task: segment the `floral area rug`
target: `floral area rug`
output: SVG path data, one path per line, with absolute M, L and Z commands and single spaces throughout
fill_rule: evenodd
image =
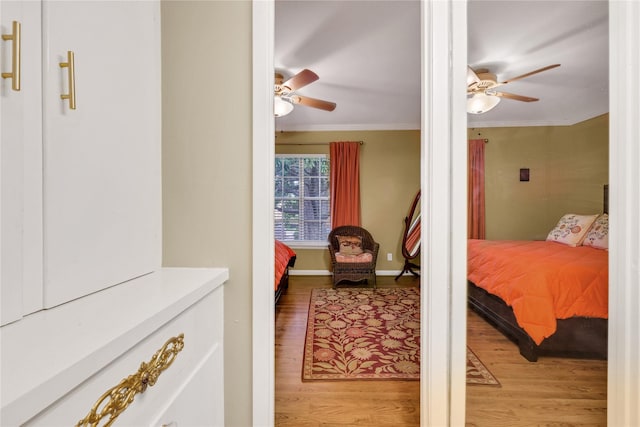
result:
M 302 380 L 330 380 L 373 379 L 420 380 L 420 288 L 382 288 L 374 289 L 350 288 L 328 289 L 312 289 L 308 317 L 303 362 Z M 468 348 L 467 369 L 467 382 L 477 384 L 500 384 Z
M 313 289 L 309 309 L 303 365 L 303 380 L 385 379 L 419 380 L 420 345 L 420 293 L 418 288 L 381 288 L 375 289 L 339 288 L 337 289 Z
M 500 386 L 500 383 L 472 351 L 468 346 L 467 349 L 466 384 L 472 384 L 489 385 Z

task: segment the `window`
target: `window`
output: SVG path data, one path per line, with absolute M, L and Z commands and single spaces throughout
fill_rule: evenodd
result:
M 276 239 L 288 242 L 325 246 L 331 225 L 330 216 L 329 177 L 329 160 L 327 155 L 275 155 L 275 192 L 274 215 L 275 220 L 274 229 Z

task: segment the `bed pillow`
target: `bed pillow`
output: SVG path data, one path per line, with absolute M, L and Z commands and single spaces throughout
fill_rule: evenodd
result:
M 602 249 L 608 249 L 608 214 L 603 214 L 598 217 L 593 224 L 589 230 L 583 242 L 583 246 L 591 246 L 595 248 Z
M 597 214 L 591 215 L 566 214 L 561 218 L 557 224 L 549 233 L 546 239 L 548 241 L 553 241 L 575 247 L 581 245 L 589 229 L 598 216 Z
M 339 252 L 343 255 L 358 255 L 363 253 L 362 244 L 362 238 L 358 236 L 337 236 L 339 244 Z

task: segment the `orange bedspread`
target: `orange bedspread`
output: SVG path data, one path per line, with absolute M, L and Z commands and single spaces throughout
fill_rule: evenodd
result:
M 275 279 L 274 290 L 277 290 L 278 286 L 283 275 L 292 257 L 296 257 L 296 253 L 289 247 L 285 244 L 278 240 L 275 240 Z
M 468 280 L 505 301 L 513 310 L 518 324 L 529 334 L 536 344 L 540 344 L 544 338 L 551 336 L 556 330 L 556 319 L 566 319 L 574 316 L 608 318 L 608 251 L 585 246 L 571 247 L 560 243 L 543 241 L 502 241 L 468 240 Z

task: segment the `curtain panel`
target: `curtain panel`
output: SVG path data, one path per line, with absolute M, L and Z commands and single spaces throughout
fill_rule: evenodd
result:
M 485 156 L 484 152 L 486 143 L 484 139 L 468 140 L 469 145 L 468 152 L 468 237 L 472 239 L 485 239 Z
M 361 225 L 360 191 L 359 166 L 360 142 L 339 141 L 330 143 L 330 183 L 331 213 L 332 229 L 342 225 Z

